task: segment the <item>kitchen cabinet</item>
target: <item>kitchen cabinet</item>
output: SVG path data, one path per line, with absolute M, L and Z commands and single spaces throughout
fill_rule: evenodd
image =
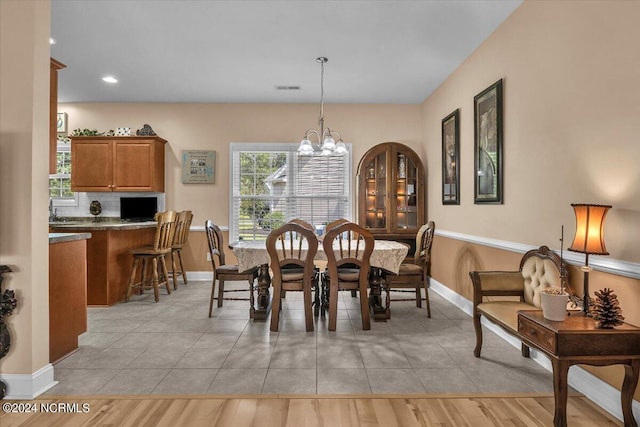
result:
M 358 193 L 358 223 L 372 232 L 376 239 L 396 240 L 407 243 L 411 246 L 410 255 L 415 251 L 415 237 L 418 230 L 426 221 L 426 211 L 425 207 L 426 191 L 424 167 L 419 157 L 411 148 L 397 142 L 386 142 L 373 147 L 361 158 L 357 171 Z
M 88 233 L 54 233 L 49 235 L 49 361 L 53 363 L 78 348 L 78 336 L 87 331 L 87 240 L 92 236 Z
M 156 136 L 114 137 L 95 137 L 71 137 L 71 154 L 72 158 L 71 189 L 75 192 L 109 192 L 113 191 L 126 192 L 164 192 L 164 179 L 165 145 L 167 141 Z
M 50 59 L 50 130 L 49 134 L 50 140 L 49 167 L 49 173 L 53 174 L 57 173 L 57 113 L 58 77 L 58 71 L 66 67 L 65 65 L 51 57 Z
M 86 303 L 90 306 L 104 306 L 111 305 L 124 301 L 128 287 L 129 276 L 131 271 L 133 258 L 129 251 L 130 249 L 151 244 L 154 240 L 156 229 L 156 222 L 128 223 L 94 223 L 90 222 L 85 224 L 55 225 L 50 228 L 56 232 L 75 233 L 90 233 L 92 238 L 87 241 L 86 267 L 87 271 L 86 292 Z

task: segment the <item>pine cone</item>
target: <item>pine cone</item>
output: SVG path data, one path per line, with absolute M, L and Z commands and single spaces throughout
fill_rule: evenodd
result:
M 595 292 L 596 299 L 592 311 L 593 318 L 598 322 L 596 327 L 610 329 L 623 323 L 624 318 L 617 297 L 610 288 L 605 288 L 600 291 Z

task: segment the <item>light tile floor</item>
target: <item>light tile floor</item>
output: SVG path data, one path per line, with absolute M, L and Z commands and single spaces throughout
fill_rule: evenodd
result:
M 531 360 L 521 357 L 519 350 L 485 329 L 482 358 L 473 357 L 475 338 L 471 317 L 431 291 L 432 319 L 426 318 L 426 310 L 416 308 L 414 302 L 393 302 L 391 319 L 385 323 L 372 322 L 371 331 L 362 331 L 357 298 L 352 298 L 349 292 L 341 292 L 336 332 L 328 332 L 326 318 L 316 317 L 315 332 L 305 332 L 302 293 L 289 292 L 283 305 L 280 332 L 269 332 L 269 322 L 249 321 L 248 301 L 225 301 L 223 308 L 214 308 L 214 318 L 208 318 L 210 282 L 192 282 L 182 285 L 170 295 L 162 294 L 159 302 L 155 304 L 152 293 L 132 297 L 132 301 L 105 308 L 88 308 L 88 331 L 80 336 L 80 349 L 55 364 L 55 378 L 60 383 L 48 391 L 48 395 L 121 394 L 359 394 L 553 392 L 551 373 Z

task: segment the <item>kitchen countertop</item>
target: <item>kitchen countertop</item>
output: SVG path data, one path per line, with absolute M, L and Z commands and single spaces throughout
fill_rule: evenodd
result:
M 72 241 L 83 240 L 91 238 L 91 233 L 49 233 L 49 244 L 68 242 Z
M 110 219 L 103 218 L 100 222 L 95 222 L 90 218 L 85 220 L 79 219 L 68 220 L 57 222 L 49 222 L 49 228 L 56 230 L 63 230 L 67 229 L 92 231 L 111 230 L 130 230 L 157 227 L 157 221 L 130 222 L 124 222 L 118 218 Z

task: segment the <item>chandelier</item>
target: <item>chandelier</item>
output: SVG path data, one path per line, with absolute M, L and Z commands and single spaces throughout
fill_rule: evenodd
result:
M 323 155 L 338 154 L 343 154 L 347 152 L 346 147 L 340 135 L 337 131 L 333 131 L 328 128 L 324 129 L 323 102 L 324 86 L 323 82 L 324 72 L 324 64 L 329 60 L 325 57 L 319 57 L 315 60 L 321 64 L 321 86 L 320 113 L 318 123 L 320 130 L 310 129 L 306 131 L 298 149 L 298 155 L 313 155 L 316 150 L 308 137 L 315 135 L 318 139 L 318 144 L 319 150 Z M 338 142 L 336 143 L 334 135 L 338 137 Z

